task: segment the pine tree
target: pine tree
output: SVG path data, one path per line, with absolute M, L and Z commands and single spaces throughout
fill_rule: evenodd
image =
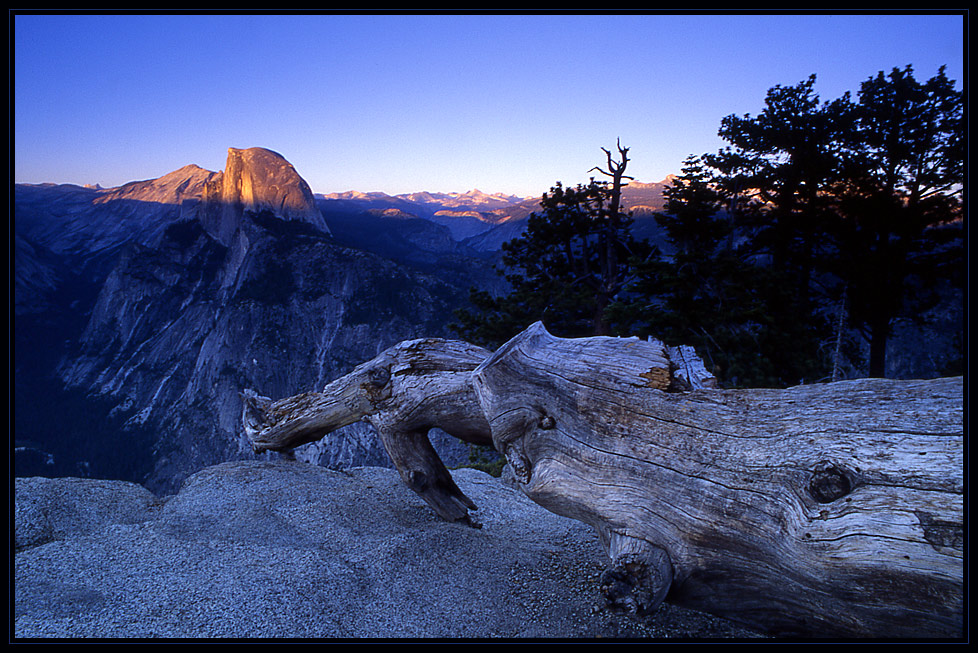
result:
M 737 248 L 729 199 L 723 195 L 699 157 L 691 156 L 685 162 L 682 171 L 664 192 L 666 199 L 664 210 L 654 214 L 672 248 L 671 254 L 636 262 L 635 280 L 629 287 L 629 294 L 615 305 L 610 313 L 623 333 L 654 337 L 670 344 L 692 345 L 724 385 L 774 385 L 778 383 L 776 365 L 764 351 L 764 344 L 771 331 L 764 305 L 765 270 L 750 263 Z
M 963 246 L 962 195 L 964 183 L 964 152 L 963 97 L 941 67 L 937 75 L 924 83 L 915 80 L 911 66 L 872 76 L 861 85 L 858 103 L 853 107 L 851 127 L 845 133 L 845 174 L 835 186 L 841 220 L 833 224 L 838 253 L 834 270 L 849 297 L 851 323 L 861 329 L 870 345 L 869 376 L 885 376 L 886 350 L 893 323 L 899 316 L 918 316 L 936 300 L 932 290 L 942 278 L 963 286 Z
M 718 133 L 731 144 L 716 154 L 703 155 L 705 163 L 716 171 L 717 188 L 725 194 L 745 244 L 744 253 L 764 272 L 757 281 L 763 296 L 766 323 L 764 348 L 778 384 L 791 384 L 829 376 L 831 361 L 827 351 L 833 331 L 830 317 L 821 307 L 821 263 L 832 250 L 830 227 L 836 215 L 833 198 L 824 191 L 840 174 L 839 128 L 845 122 L 849 96 L 823 104 L 814 90 L 815 75 L 794 86 L 776 86 L 768 91 L 763 111 L 757 116 L 726 116 Z

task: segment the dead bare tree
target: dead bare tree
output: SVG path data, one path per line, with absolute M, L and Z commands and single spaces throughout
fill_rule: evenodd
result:
M 601 286 L 597 289 L 598 315 L 603 315 L 605 309 L 625 285 L 627 267 L 621 264 L 619 252 L 622 243 L 619 233 L 622 227 L 621 197 L 625 179 L 633 180 L 633 177 L 624 174 L 629 161 L 628 154 L 629 148 L 623 148 L 618 139 L 617 146 L 620 161 L 614 160 L 611 152 L 605 148 L 601 148 L 607 158 L 607 171 L 597 166 L 591 169 L 611 178 L 611 187 L 609 193 L 609 207 L 601 211 L 600 217 L 604 222 L 604 231 L 599 263 Z M 600 335 L 607 335 L 609 331 L 608 323 L 601 318 L 596 324 L 596 332 Z

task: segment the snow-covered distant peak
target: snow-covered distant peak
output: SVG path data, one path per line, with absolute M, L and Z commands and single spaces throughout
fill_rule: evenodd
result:
M 410 201 L 428 204 L 439 204 L 448 208 L 457 208 L 462 207 L 486 210 L 523 201 L 521 197 L 499 193 L 488 194 L 478 189 L 474 189 L 461 193 L 455 192 L 441 193 L 425 191 L 395 196 Z
M 348 191 L 324 194 L 320 193 L 314 196 L 321 199 L 342 200 L 371 200 L 386 199 L 392 197 L 387 194 L 379 191 L 365 192 L 352 190 Z

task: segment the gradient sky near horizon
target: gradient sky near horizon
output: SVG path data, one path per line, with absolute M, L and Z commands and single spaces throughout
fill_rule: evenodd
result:
M 16 183 L 97 183 L 105 187 L 158 177 L 191 163 L 214 171 L 224 169 L 227 148 L 267 147 L 285 156 L 316 193 L 363 191 L 501 192 L 526 197 L 539 196 L 559 180 L 566 185 L 586 182 L 593 166 L 605 164 L 602 147 L 613 150 L 617 139 L 631 150 L 628 172 L 639 181 L 658 181 L 679 170 L 687 155 L 718 151 L 724 144 L 717 134 L 723 116 L 760 113 L 769 88 L 797 84 L 813 73 L 821 100 L 833 100 L 881 71 L 912 65 L 919 81 L 933 77 L 941 66 L 963 88 L 965 16 L 929 14 L 720 14 L 690 13 L 625 15 L 25 15 L 13 15 L 13 176 Z

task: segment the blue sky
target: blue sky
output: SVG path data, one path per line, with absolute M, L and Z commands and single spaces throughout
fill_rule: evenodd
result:
M 795 84 L 816 73 L 816 89 L 823 100 L 835 99 L 878 72 L 911 64 L 919 81 L 933 76 L 942 64 L 962 88 L 964 51 L 963 16 L 894 14 L 721 15 L 691 14 L 635 15 L 15 15 L 14 20 L 14 176 L 16 182 L 98 183 L 106 187 L 158 177 L 191 162 L 211 170 L 224 169 L 227 147 L 266 147 L 284 155 L 318 194 L 351 190 L 399 193 L 418 191 L 462 192 L 471 189 L 538 197 L 558 180 L 566 184 L 584 183 L 618 138 L 630 151 L 629 171 L 638 181 L 659 181 L 678 170 L 687 155 L 716 151 L 724 144 L 716 135 L 724 115 L 758 113 L 771 86 Z

